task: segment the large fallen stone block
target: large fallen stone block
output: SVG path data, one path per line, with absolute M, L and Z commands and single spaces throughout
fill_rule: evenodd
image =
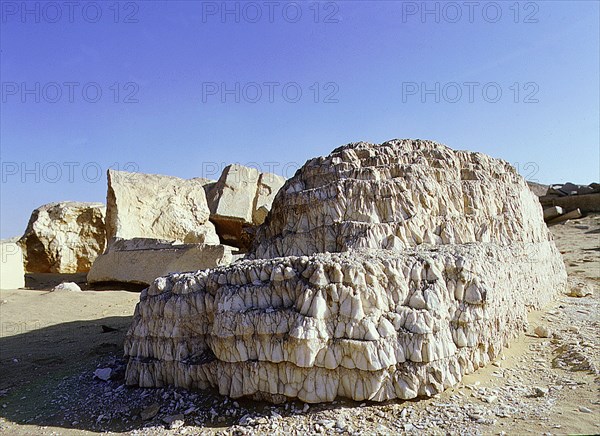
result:
M 108 170 L 108 184 L 106 226 L 107 237 L 109 241 L 113 238 L 125 239 L 142 238 L 165 239 L 188 243 L 219 244 L 219 239 L 212 224 L 209 220 L 210 213 L 206 200 L 204 185 L 211 181 L 201 178 L 185 180 L 176 177 Z
M 526 326 L 528 309 L 541 307 L 566 287 L 566 274 L 563 262 L 544 223 L 538 200 L 510 164 L 481 154 L 453 150 L 430 141 L 394 140 L 380 145 L 357 143 L 335 149 L 329 156 L 309 160 L 277 194 L 267 221 L 259 228 L 254 245 L 244 261 L 210 270 L 160 277 L 141 294 L 124 346 L 128 362 L 125 382 L 146 387 L 170 385 L 193 388 L 217 387 L 221 393 L 235 398 L 247 396 L 275 401 L 293 397 L 309 402 L 333 401 L 336 397 L 378 401 L 431 396 L 459 382 L 463 376 L 490 362 Z
M 252 223 L 253 208 L 260 174 L 257 169 L 251 168 L 236 164 L 232 164 L 225 168 L 219 179 L 209 192 L 209 202 L 211 213 L 213 219 L 225 219 L 238 220 L 247 223 Z
M 600 193 L 594 193 L 592 194 L 588 194 L 564 196 L 560 197 L 548 195 L 546 196 L 540 197 L 540 202 L 544 208 L 550 208 L 548 207 L 558 206 L 562 208 L 566 211 L 571 211 L 579 208 L 583 213 L 594 212 L 600 212 Z
M 115 282 L 147 285 L 152 283 L 156 278 L 174 272 L 194 271 L 228 264 L 233 261 L 232 248 L 222 245 L 181 244 L 170 241 L 151 239 L 135 238 L 131 240 L 114 240 L 105 253 L 98 257 L 92 266 L 87 278 L 89 283 Z
M 543 209 L 543 217 L 545 221 L 548 221 L 561 215 L 564 214 L 564 210 L 560 207 L 558 206 L 554 206 L 552 207 Z
M 23 255 L 21 247 L 16 242 L 8 241 L 0 241 L 0 289 L 17 289 L 25 287 L 23 259 Z
M 226 167 L 217 182 L 209 188 L 207 195 L 211 214 L 210 219 L 215 225 L 222 242 L 241 248 L 246 248 L 246 239 L 243 232 L 244 228 L 262 224 L 267 216 L 276 193 L 285 182 L 285 178 L 269 173 L 261 173 L 256 169 L 236 164 L 232 164 Z
M 550 226 L 565 222 L 572 219 L 576 219 L 582 217 L 582 212 L 578 209 L 576 209 L 569 212 L 556 217 L 547 221 L 547 225 Z
M 34 210 L 31 216 L 25 233 L 18 242 L 24 249 L 25 271 L 33 273 L 70 273 L 87 272 L 98 255 L 102 253 L 106 243 L 104 218 L 105 206 L 100 203 L 66 202 L 59 202 L 44 205 Z

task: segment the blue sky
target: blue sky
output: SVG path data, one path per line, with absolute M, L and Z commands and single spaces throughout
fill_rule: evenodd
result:
M 45 203 L 62 200 L 105 201 L 106 191 L 105 170 L 111 168 L 173 175 L 186 178 L 201 176 L 216 178 L 215 169 L 236 161 L 289 176 L 310 157 L 324 155 L 341 144 L 361 140 L 379 142 L 394 138 L 424 138 L 440 141 L 454 148 L 480 151 L 513 163 L 528 178 L 547 183 L 565 182 L 587 183 L 599 180 L 599 63 L 599 3 L 595 1 L 477 2 L 471 11 L 465 2 L 347 1 L 330 2 L 214 2 L 172 1 L 102 2 L 75 2 L 70 11 L 67 2 L 28 2 L 1 1 L 0 72 L 2 85 L 0 127 L 2 172 L 0 204 L 0 233 L 3 238 L 22 234 L 32 209 Z

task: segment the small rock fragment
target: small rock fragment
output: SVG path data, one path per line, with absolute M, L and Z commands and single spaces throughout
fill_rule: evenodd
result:
M 159 411 L 160 409 L 160 404 L 158 403 L 153 403 L 153 404 L 144 409 L 140 414 L 141 417 L 143 421 L 149 420 L 155 417 Z
M 593 295 L 593 289 L 588 285 L 584 283 L 576 283 L 570 287 L 569 291 L 567 295 L 573 297 L 581 298 L 585 297 L 589 295 Z
M 176 415 L 172 415 L 164 417 L 162 420 L 164 423 L 169 424 L 169 428 L 172 429 L 177 429 L 181 427 L 185 424 L 184 419 L 184 415 L 182 414 L 178 414 Z
M 542 338 L 548 338 L 552 336 L 552 332 L 551 331 L 548 327 L 539 325 L 535 328 L 534 332 L 537 337 Z
M 51 289 L 51 292 L 82 292 L 81 288 L 75 283 L 73 282 L 64 282 L 60 284 Z
M 112 374 L 112 369 L 110 368 L 99 368 L 94 371 L 94 376 L 100 379 L 101 380 L 108 381 L 110 378 Z
M 490 396 L 486 396 L 482 397 L 483 400 L 488 403 L 492 403 L 496 401 L 498 397 L 495 395 L 488 395 Z

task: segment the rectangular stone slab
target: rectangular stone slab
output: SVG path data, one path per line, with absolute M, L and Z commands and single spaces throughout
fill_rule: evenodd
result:
M 151 284 L 157 277 L 176 272 L 195 271 L 228 264 L 232 262 L 232 253 L 231 248 L 224 245 L 211 245 L 189 244 L 171 245 L 168 249 L 162 244 L 155 249 L 146 247 L 135 249 L 118 250 L 112 249 L 97 258 L 88 275 L 88 283 L 117 282 L 137 284 Z
M 20 247 L 18 244 L 11 242 L 1 242 L 0 247 L 0 289 L 17 289 L 25 287 L 24 276 L 23 255 Z
M 553 219 L 547 222 L 548 227 L 549 226 L 554 225 L 567 221 L 567 220 L 580 218 L 582 215 L 580 210 L 579 209 L 575 209 L 575 210 L 569 212 Z
M 543 216 L 545 221 L 548 221 L 554 218 L 563 214 L 564 212 L 562 208 L 558 206 L 552 206 L 554 207 L 547 208 L 543 210 Z

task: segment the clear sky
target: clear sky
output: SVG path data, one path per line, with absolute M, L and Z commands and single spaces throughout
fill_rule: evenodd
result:
M 345 1 L 327 2 L 209 2 L 191 1 L 71 2 L 1 1 L 1 127 L 1 237 L 22 235 L 33 208 L 59 200 L 106 201 L 105 170 L 111 168 L 188 177 L 218 177 L 216 169 L 234 161 L 289 176 L 309 158 L 324 154 L 345 143 L 362 140 L 378 142 L 394 138 L 434 139 L 455 148 L 480 151 L 513 162 L 526 177 L 545 183 L 588 183 L 599 180 L 599 19 L 598 1 L 476 2 Z

